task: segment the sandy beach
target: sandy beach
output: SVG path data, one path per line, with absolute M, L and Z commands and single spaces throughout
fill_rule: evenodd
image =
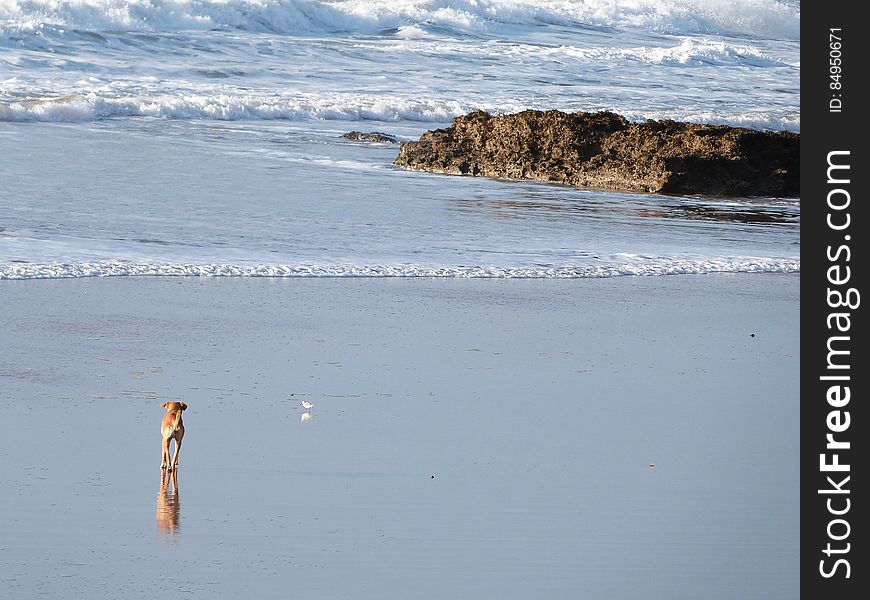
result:
M 566 280 L 163 278 L 140 277 L 0 282 L 0 509 L 0 588 L 5 599 L 47 598 L 357 598 L 795 598 L 798 594 L 799 276 L 750 274 Z M 178 399 L 189 404 L 176 486 L 161 486 L 159 426 L 162 402 Z M 305 419 L 301 399 L 314 403 Z

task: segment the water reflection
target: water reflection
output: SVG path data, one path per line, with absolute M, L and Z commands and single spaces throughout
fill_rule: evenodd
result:
M 799 221 L 799 216 L 792 211 L 778 211 L 769 207 L 756 209 L 744 207 L 734 209 L 710 207 L 698 205 L 670 205 L 660 209 L 644 209 L 637 211 L 641 217 L 666 218 L 675 218 L 693 220 L 720 221 L 727 221 L 751 224 L 776 223 L 791 223 Z
M 161 477 L 160 488 L 157 497 L 157 504 L 156 521 L 158 529 L 163 533 L 172 534 L 176 533 L 179 528 L 180 512 L 180 500 L 177 476 L 177 470 L 161 470 Z
M 649 197 L 644 194 L 626 194 L 620 195 L 611 194 L 604 200 L 577 201 L 577 199 L 555 195 L 527 194 L 514 198 L 467 198 L 458 200 L 454 207 L 457 211 L 474 212 L 483 211 L 494 218 L 522 219 L 533 217 L 549 219 L 613 217 L 617 216 L 662 219 L 672 219 L 737 222 L 751 224 L 784 223 L 799 223 L 799 205 L 792 200 L 752 199 L 736 199 L 732 202 L 716 202 L 704 203 L 696 199 L 682 198 L 675 202 L 669 200 L 668 196 Z M 608 192 L 599 192 L 603 196 Z

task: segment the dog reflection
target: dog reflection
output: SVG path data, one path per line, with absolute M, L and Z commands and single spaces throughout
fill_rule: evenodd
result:
M 177 479 L 177 470 L 162 470 L 160 488 L 157 498 L 157 505 L 156 520 L 158 528 L 165 533 L 176 533 L 179 527 L 180 513 L 180 501 L 178 484 Z

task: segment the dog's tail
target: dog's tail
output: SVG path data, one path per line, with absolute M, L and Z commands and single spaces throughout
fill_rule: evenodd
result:
M 179 428 L 179 424 L 181 420 L 182 413 L 182 409 L 178 409 L 177 411 L 176 409 L 176 415 L 175 420 L 173 426 L 173 432 L 178 430 Z

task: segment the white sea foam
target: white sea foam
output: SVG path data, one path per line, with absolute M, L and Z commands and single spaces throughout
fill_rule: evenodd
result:
M 601 60 L 623 59 L 634 60 L 651 64 L 676 65 L 713 65 L 736 66 L 749 64 L 753 66 L 792 66 L 776 58 L 769 56 L 756 47 L 749 45 L 726 43 L 720 40 L 693 39 L 685 38 L 678 45 L 670 46 L 627 48 L 580 48 L 568 46 L 552 49 L 551 54 L 563 53 L 567 56 L 580 58 L 586 60 Z
M 131 276 L 232 277 L 378 277 L 499 278 L 604 278 L 624 276 L 656 276 L 686 274 L 732 273 L 800 273 L 800 261 L 796 259 L 741 258 L 726 260 L 687 260 L 647 259 L 600 265 L 515 267 L 477 266 L 473 267 L 400 265 L 367 266 L 363 265 L 312 265 L 139 263 L 120 261 L 105 261 L 74 263 L 47 263 L 43 264 L 17 263 L 0 265 L 0 279 L 35 279 Z
M 710 33 L 743 35 L 779 39 L 799 39 L 800 12 L 798 3 L 772 0 L 591 0 L 580 2 L 572 0 L 245 0 L 120 0 L 0 0 L 0 31 L 11 32 L 39 31 L 46 26 L 92 31 L 170 31 L 217 28 L 279 33 L 351 32 L 373 34 L 394 30 L 420 34 L 427 26 L 464 32 L 488 32 L 506 26 L 556 25 L 631 28 L 678 34 Z
M 84 122 L 122 117 L 147 117 L 171 119 L 196 119 L 226 121 L 249 120 L 300 120 L 361 121 L 445 123 L 456 117 L 478 109 L 497 114 L 511 113 L 526 109 L 546 110 L 553 107 L 544 102 L 524 104 L 513 101 L 482 103 L 467 101 L 414 99 L 390 96 L 377 97 L 333 94 L 325 96 L 303 95 L 291 97 L 226 94 L 202 95 L 192 93 L 160 94 L 149 97 L 118 97 L 91 92 L 37 100 L 15 101 L 0 105 L 0 121 Z M 647 110 L 642 112 L 609 107 L 579 105 L 561 108 L 568 111 L 579 110 L 592 111 L 607 108 L 619 112 L 631 120 L 666 119 L 780 131 L 800 131 L 800 114 L 783 116 L 762 111 L 727 115 L 710 112 L 689 111 L 677 108 L 664 112 Z
M 727 42 L 720 39 L 681 37 L 669 45 L 626 47 L 557 45 L 550 46 L 541 44 L 517 43 L 506 44 L 500 40 L 471 43 L 467 41 L 445 40 L 419 42 L 414 34 L 403 35 L 407 40 L 386 44 L 379 40 L 357 42 L 356 47 L 372 52 L 385 52 L 430 53 L 434 50 L 444 53 L 471 53 L 493 59 L 516 58 L 522 60 L 573 60 L 598 63 L 624 60 L 635 61 L 655 65 L 784 67 L 799 68 L 799 64 L 788 62 L 763 50 L 753 44 Z M 669 42 L 675 38 L 668 37 Z
M 641 122 L 647 119 L 658 120 L 672 120 L 690 123 L 721 125 L 759 130 L 800 132 L 800 114 L 795 114 L 784 116 L 772 114 L 763 110 L 728 115 L 726 116 L 708 111 L 695 111 L 680 109 L 666 111 L 620 111 L 624 116 L 631 121 Z
M 203 119 L 232 121 L 249 119 L 270 120 L 286 120 L 313 119 L 351 121 L 367 120 L 384 121 L 446 122 L 477 107 L 472 105 L 448 100 L 415 100 L 399 97 L 331 94 L 326 96 L 300 95 L 290 97 L 229 94 L 204 95 L 193 93 L 165 94 L 142 97 L 117 96 L 91 92 L 37 100 L 15 101 L 0 105 L 0 121 L 51 121 L 65 122 L 88 121 L 119 117 L 153 117 L 173 119 Z

